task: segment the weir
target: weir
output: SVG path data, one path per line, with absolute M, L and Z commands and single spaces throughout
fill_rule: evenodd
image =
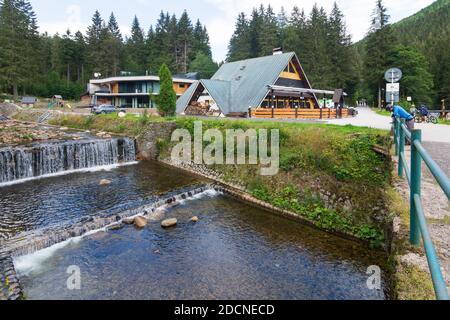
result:
M 37 144 L 30 146 L 0 148 L 0 185 L 6 183 L 14 182 L 27 179 L 34 178 L 71 171 L 130 162 L 135 160 L 136 154 L 135 142 L 132 138 L 120 137 L 121 138 L 78 140 Z

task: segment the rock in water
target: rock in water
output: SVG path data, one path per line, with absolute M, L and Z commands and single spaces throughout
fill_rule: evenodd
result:
M 148 220 L 146 218 L 139 216 L 134 219 L 134 223 L 137 228 L 143 228 L 148 224 Z
M 99 185 L 102 186 L 110 185 L 112 182 L 112 181 L 105 179 L 104 179 L 100 181 Z
M 128 218 L 124 218 L 122 221 L 123 223 L 127 225 L 131 225 L 134 224 L 135 220 L 135 218 L 134 217 L 130 217 Z
M 195 216 L 191 218 L 190 221 L 195 223 L 199 221 L 199 217 L 197 216 Z
M 177 219 L 169 219 L 162 221 L 161 226 L 164 228 L 168 228 L 176 226 L 178 222 Z

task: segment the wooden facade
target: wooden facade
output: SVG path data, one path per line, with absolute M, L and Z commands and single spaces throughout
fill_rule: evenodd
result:
M 312 109 L 290 108 L 277 109 L 275 108 L 267 109 L 269 108 L 255 108 L 250 111 L 250 117 L 254 118 L 269 119 L 334 119 L 343 117 L 347 117 L 351 116 L 351 115 L 348 109 L 322 109 Z

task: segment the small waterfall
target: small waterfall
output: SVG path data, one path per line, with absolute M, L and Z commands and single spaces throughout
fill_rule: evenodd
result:
M 67 171 L 84 169 L 130 162 L 135 161 L 136 152 L 134 140 L 129 138 L 113 138 L 111 139 L 105 139 L 85 140 L 38 144 L 31 147 L 10 147 L 0 149 L 0 184 L 20 180 L 60 173 Z

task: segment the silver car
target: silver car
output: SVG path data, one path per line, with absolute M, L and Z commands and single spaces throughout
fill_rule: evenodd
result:
M 95 106 L 92 109 L 92 113 L 97 115 L 104 114 L 110 114 L 120 112 L 124 112 L 124 110 L 121 110 L 112 105 L 108 105 L 104 104 L 105 105 Z

